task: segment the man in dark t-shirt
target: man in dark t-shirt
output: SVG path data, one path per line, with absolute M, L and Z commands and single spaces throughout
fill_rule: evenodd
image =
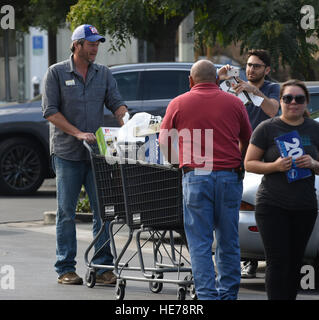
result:
M 238 94 L 244 91 L 263 98 L 261 105 L 257 106 L 252 103 L 246 104 L 246 108 L 249 118 L 253 131 L 262 121 L 272 118 L 278 114 L 279 108 L 279 98 L 280 88 L 279 84 L 264 79 L 269 75 L 271 70 L 270 63 L 270 58 L 268 54 L 265 50 L 250 50 L 248 53 L 248 59 L 246 65 L 246 72 L 247 82 L 237 78 L 239 83 L 231 88 Z M 243 262 L 242 269 L 242 278 L 252 278 L 256 277 L 256 272 L 258 265 L 258 260 L 247 260 Z M 228 65 L 221 68 L 218 73 L 220 80 L 223 80 L 227 78 L 227 72 L 231 67 Z
M 259 123 L 270 118 L 274 117 L 273 113 L 266 113 L 263 108 L 263 103 L 266 103 L 264 98 L 264 100 L 260 107 L 256 106 L 252 103 L 248 104 L 246 107 L 253 130 L 256 128 Z M 264 79 L 263 85 L 258 89 L 264 96 L 268 97 L 268 100 L 273 104 L 274 108 L 274 110 L 277 110 L 275 116 L 278 112 L 278 108 L 276 108 L 277 102 L 279 107 L 279 94 L 280 88 L 279 84 L 265 80 Z
M 246 65 L 246 76 L 248 81 L 244 81 L 238 78 L 235 78 L 240 82 L 231 88 L 238 94 L 244 91 L 248 93 L 251 93 L 264 99 L 259 107 L 251 103 L 247 104 L 246 107 L 253 130 L 261 122 L 277 115 L 279 108 L 279 94 L 280 88 L 279 84 L 264 79 L 269 75 L 271 70 L 270 63 L 270 58 L 268 54 L 265 50 L 250 50 L 248 53 L 248 59 Z M 227 71 L 233 67 L 227 65 L 218 70 L 218 75 L 220 80 L 223 80 L 227 79 Z

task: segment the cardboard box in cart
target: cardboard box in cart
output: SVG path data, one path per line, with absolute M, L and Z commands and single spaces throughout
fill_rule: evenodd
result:
M 116 154 L 116 148 L 117 134 L 119 130 L 119 128 L 115 127 L 100 127 L 96 132 L 96 136 L 98 145 L 100 152 L 101 155 L 108 156 L 112 156 Z
M 159 133 L 155 133 L 147 136 L 145 136 L 145 161 L 150 163 L 163 164 L 165 163 L 165 158 L 162 153 L 160 149 L 159 142 Z
M 160 151 L 159 140 L 160 123 L 152 127 L 152 126 L 145 130 L 139 130 L 138 126 L 134 131 L 134 135 L 138 137 L 144 137 L 145 139 L 143 150 L 144 154 L 143 155 L 145 161 L 150 163 L 161 164 L 167 164 L 167 162 L 161 150 Z

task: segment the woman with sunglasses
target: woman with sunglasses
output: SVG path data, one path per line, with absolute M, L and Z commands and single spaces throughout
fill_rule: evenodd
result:
M 256 208 L 255 212 L 257 225 L 264 245 L 267 266 L 266 271 L 266 288 L 268 299 L 275 300 L 292 300 L 296 298 L 300 282 L 300 270 L 302 266 L 304 253 L 317 217 L 317 199 L 314 185 L 315 179 L 315 174 L 319 174 L 319 123 L 309 118 L 307 107 L 309 100 L 309 93 L 304 83 L 298 80 L 291 80 L 286 82 L 281 86 L 280 101 L 282 112 L 280 116 L 262 122 L 254 131 L 248 148 L 245 160 L 245 167 L 247 171 L 264 175 L 256 196 Z M 295 130 L 298 132 L 301 138 L 305 154 L 294 159 L 290 157 L 281 157 L 274 138 Z M 312 176 L 289 183 L 286 174 L 292 165 L 293 160 L 298 168 L 309 168 Z

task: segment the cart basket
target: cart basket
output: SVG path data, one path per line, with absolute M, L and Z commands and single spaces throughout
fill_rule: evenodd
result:
M 126 222 L 130 228 L 151 227 L 155 229 L 172 230 L 183 229 L 182 191 L 181 176 L 180 170 L 167 166 L 144 163 L 138 161 L 134 164 L 124 163 L 120 164 L 126 210 Z
M 104 222 L 105 220 L 112 221 L 116 217 L 119 219 L 126 219 L 125 205 L 123 191 L 121 175 L 119 164 L 115 161 L 107 161 L 103 155 L 98 154 L 98 150 L 97 146 L 91 145 L 89 149 L 86 143 L 86 146 L 90 152 L 90 156 L 96 188 L 97 198 L 101 218 Z

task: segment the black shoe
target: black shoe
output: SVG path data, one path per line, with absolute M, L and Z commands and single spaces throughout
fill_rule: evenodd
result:
M 258 261 L 256 260 L 247 260 L 242 263 L 241 274 L 241 278 L 247 278 L 251 279 L 252 278 L 256 278 L 256 273 L 258 265 Z

